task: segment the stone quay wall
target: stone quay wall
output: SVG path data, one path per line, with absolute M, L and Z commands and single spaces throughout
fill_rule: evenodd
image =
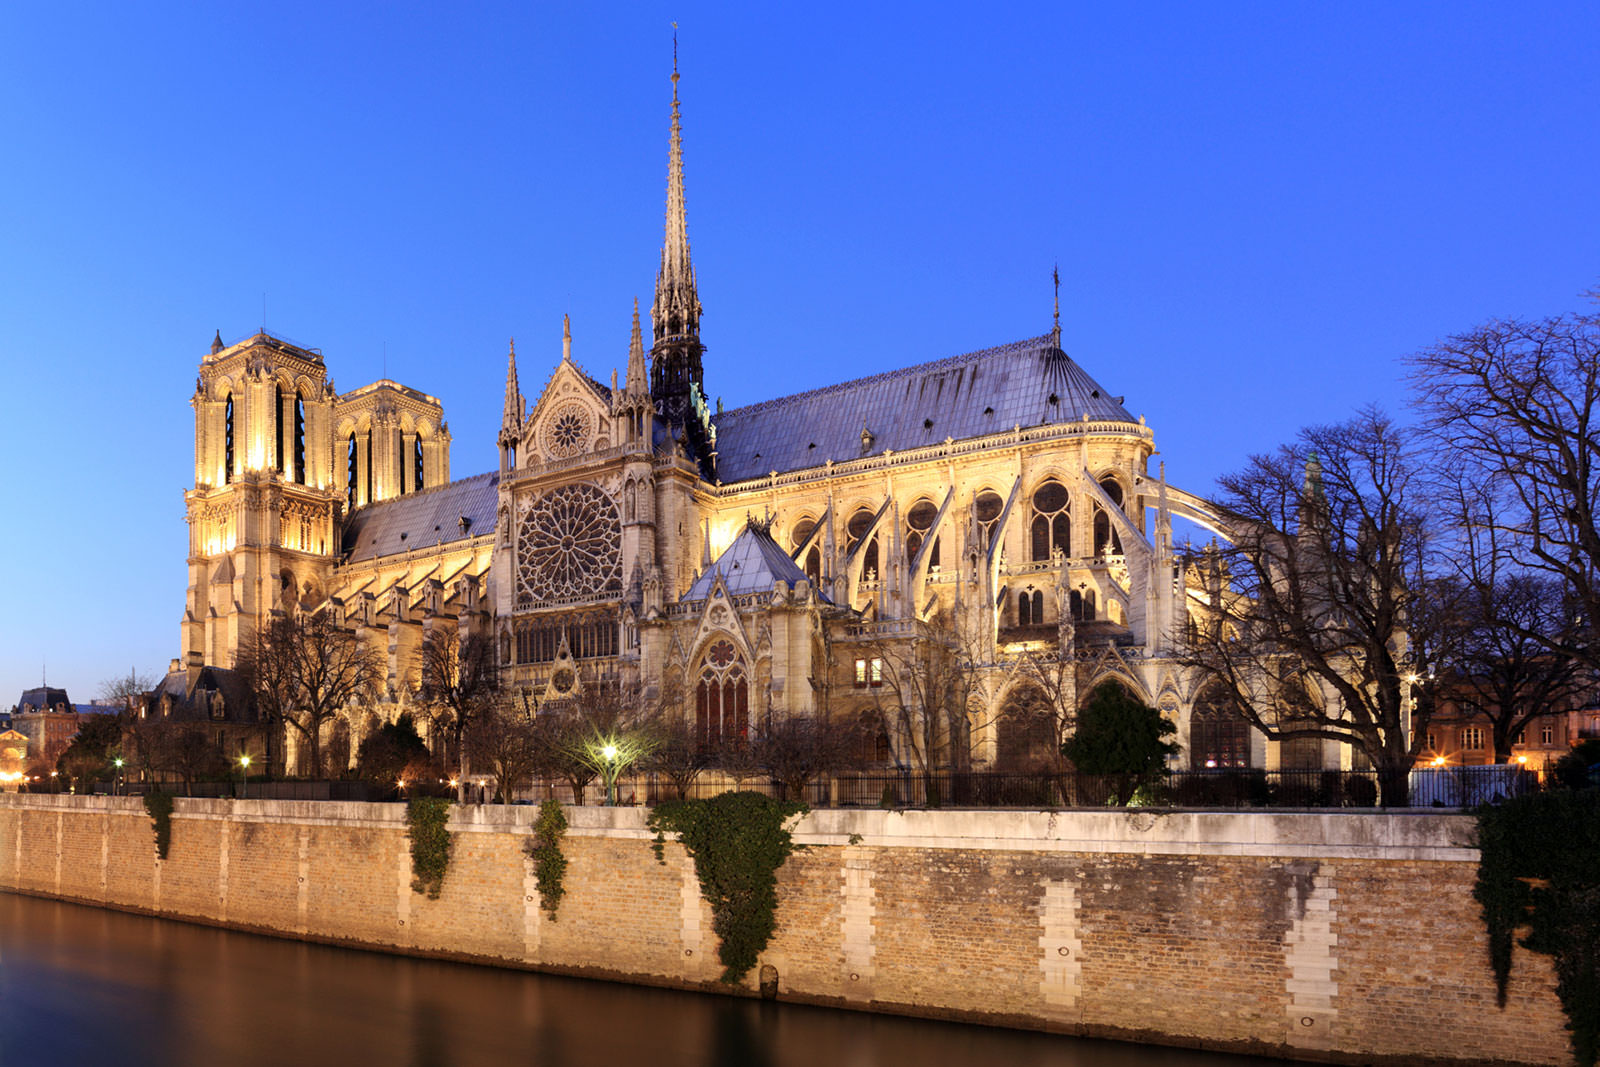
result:
M 1471 895 L 1477 860 L 1470 817 L 1437 814 L 866 811 L 811 812 L 795 828 L 798 850 L 779 872 L 778 930 L 760 962 L 775 969 L 780 1000 L 1332 1062 L 1562 1064 L 1571 1057 L 1548 959 L 1517 949 L 1506 1008 L 1497 1008 L 1481 918 Z M 541 909 L 531 861 L 524 854 L 536 808 L 452 808 L 453 857 L 438 901 L 414 892 L 404 807 L 384 804 L 178 799 L 168 859 L 157 859 L 151 822 L 138 798 L 0 795 L 0 889 L 294 938 L 705 991 L 755 993 L 759 969 L 737 990 L 721 984 L 713 922 L 686 851 L 670 841 L 658 863 L 642 809 L 568 808 L 566 895 L 554 922 Z

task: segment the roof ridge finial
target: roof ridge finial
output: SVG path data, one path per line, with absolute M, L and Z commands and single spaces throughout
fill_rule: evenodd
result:
M 563 314 L 563 362 L 571 362 L 571 353 L 572 339 L 570 327 L 570 316 L 567 314 Z
M 1053 268 L 1052 274 L 1054 289 L 1054 307 L 1052 336 L 1054 348 L 1059 349 L 1061 340 L 1059 291 L 1060 287 L 1059 264 L 1057 263 Z

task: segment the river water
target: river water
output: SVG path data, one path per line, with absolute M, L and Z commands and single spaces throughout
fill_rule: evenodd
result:
M 1282 1061 L 1134 1045 L 663 990 L 325 947 L 0 893 L 0 1064 L 181 1067 L 435 1067 L 482 1064 L 547 1067 L 784 1067 L 819 1064 L 829 1067 L 978 1067 L 1245 1067 Z

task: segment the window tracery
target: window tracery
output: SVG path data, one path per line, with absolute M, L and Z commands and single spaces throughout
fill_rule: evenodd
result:
M 974 502 L 974 516 L 977 523 L 982 550 L 987 550 L 992 544 L 996 524 L 1004 507 L 1004 502 L 998 494 L 990 490 L 985 490 L 977 495 Z
M 547 454 L 553 459 L 564 459 L 577 455 L 586 449 L 594 430 L 594 421 L 592 413 L 587 406 L 573 399 L 559 406 L 545 422 L 543 437 Z
M 700 749 L 709 750 L 748 739 L 748 679 L 743 660 L 734 644 L 726 639 L 718 639 L 709 646 L 703 658 L 696 688 L 696 738 Z
M 616 505 L 599 487 L 584 483 L 557 488 L 532 501 L 520 519 L 518 529 L 518 606 L 598 598 L 621 590 L 621 523 Z
M 914 563 L 917 553 L 922 547 L 938 515 L 938 509 L 931 500 L 923 499 L 914 504 L 907 514 L 906 552 L 908 564 Z M 929 550 L 928 561 L 928 568 L 930 572 L 938 571 L 940 564 L 940 539 L 935 537 Z
M 1044 482 L 1035 490 L 1031 498 L 1034 514 L 1030 529 L 1031 539 L 1031 559 L 1035 562 L 1048 561 L 1056 550 L 1070 556 L 1070 501 L 1067 489 L 1059 482 L 1052 479 Z

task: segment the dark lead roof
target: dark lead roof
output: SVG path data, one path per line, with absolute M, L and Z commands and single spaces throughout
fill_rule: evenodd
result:
M 494 533 L 499 472 L 489 472 L 353 510 L 344 524 L 342 549 L 346 562 L 356 562 Z
M 685 603 L 703 600 L 710 596 L 715 576 L 720 574 L 730 595 L 770 592 L 779 581 L 792 588 L 799 582 L 808 580 L 807 576 L 765 530 L 753 523 L 747 523 L 746 527 L 720 555 L 709 570 L 700 576 L 680 599 Z
M 716 417 L 719 480 L 726 483 L 819 465 L 830 459 L 841 462 L 958 439 L 973 438 L 1023 427 L 1080 421 L 1086 413 L 1092 421 L 1137 422 L 1126 409 L 1046 336 L 910 367 L 723 412 Z M 870 444 L 863 448 L 862 429 L 873 435 Z

